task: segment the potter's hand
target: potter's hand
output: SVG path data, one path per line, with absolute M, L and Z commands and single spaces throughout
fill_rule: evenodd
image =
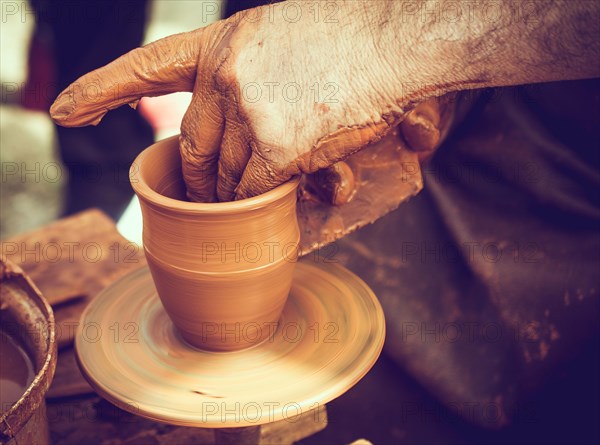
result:
M 190 199 L 200 201 L 239 199 L 267 191 L 300 172 L 309 173 L 330 165 L 383 136 L 403 116 L 406 103 L 398 105 L 389 84 L 399 84 L 400 80 L 393 63 L 376 44 L 386 46 L 394 41 L 394 32 L 382 29 L 379 37 L 373 35 L 371 22 L 383 22 L 382 11 L 366 13 L 366 4 L 327 3 L 311 14 L 307 6 L 294 1 L 299 19 L 294 16 L 295 9 L 281 4 L 256 9 L 249 15 L 241 14 L 189 33 L 172 36 L 131 52 L 105 67 L 84 76 L 63 92 L 51 109 L 52 116 L 60 125 L 77 126 L 98 123 L 106 112 L 123 104 L 135 102 L 142 96 L 154 96 L 176 91 L 193 91 L 192 102 L 182 122 L 180 143 L 184 175 Z M 379 41 L 382 36 L 388 41 L 384 44 Z
M 402 120 L 414 104 L 427 97 L 468 88 L 598 76 L 595 56 L 600 39 L 593 32 L 598 14 L 597 2 L 532 2 L 526 12 L 536 20 L 515 20 L 512 3 L 498 5 L 497 21 L 490 20 L 485 5 L 471 4 L 463 20 L 430 20 L 431 13 L 420 10 L 423 4 L 402 2 L 341 1 L 280 3 L 252 10 L 192 32 L 172 36 L 126 54 L 114 62 L 79 79 L 61 94 L 51 109 L 52 118 L 63 126 L 97 124 L 106 112 L 123 104 L 134 104 L 143 96 L 155 96 L 177 91 L 193 91 L 192 103 L 182 122 L 180 145 L 189 197 L 198 201 L 239 199 L 267 191 L 295 174 L 312 172 L 331 165 L 381 137 Z M 560 45 L 548 44 L 555 36 Z

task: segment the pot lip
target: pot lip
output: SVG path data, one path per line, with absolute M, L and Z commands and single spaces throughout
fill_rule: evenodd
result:
M 0 435 L 8 433 L 6 437 L 13 437 L 30 418 L 44 401 L 46 393 L 53 379 L 56 365 L 57 353 L 55 322 L 54 314 L 50 305 L 32 281 L 18 266 L 10 278 L 23 281 L 21 282 L 30 289 L 24 289 L 28 298 L 35 303 L 46 318 L 48 335 L 44 362 L 32 381 L 20 398 L 11 408 L 0 415 L 0 424 L 2 424 Z M 10 428 L 5 431 L 4 427 L 10 424 Z M 8 264 L 5 258 L 0 257 L 1 260 Z
M 176 200 L 160 194 L 151 188 L 143 178 L 142 167 L 130 169 L 130 179 L 131 185 L 139 199 L 151 205 L 172 211 L 183 213 L 204 214 L 229 214 L 262 208 L 274 202 L 295 190 L 300 182 L 300 176 L 294 176 L 284 183 L 265 193 L 252 197 L 236 201 L 213 203 L 202 203 Z M 147 157 L 155 151 L 160 150 L 165 146 L 178 140 L 179 134 L 156 142 L 142 151 L 135 159 L 133 165 L 143 165 Z

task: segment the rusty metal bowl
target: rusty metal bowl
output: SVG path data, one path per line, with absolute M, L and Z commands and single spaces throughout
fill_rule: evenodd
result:
M 48 420 L 46 414 L 45 396 L 53 378 L 57 359 L 57 349 L 55 339 L 55 323 L 52 309 L 37 288 L 21 269 L 3 258 L 0 258 L 0 325 L 3 331 L 16 340 L 22 345 L 33 365 L 35 376 L 19 400 L 8 409 L 0 414 L 0 444 L 49 444 Z

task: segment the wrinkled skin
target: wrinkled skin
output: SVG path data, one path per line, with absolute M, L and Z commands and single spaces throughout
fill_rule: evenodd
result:
M 375 55 L 377 51 L 371 36 L 352 27 L 342 31 L 337 23 L 291 23 L 281 20 L 269 24 L 269 11 L 257 22 L 239 15 L 193 32 L 174 36 L 133 52 L 103 70 L 97 71 L 78 81 L 74 91 L 85 91 L 89 83 L 98 84 L 108 100 L 118 97 L 108 108 L 137 100 L 141 92 L 145 95 L 158 95 L 173 91 L 194 91 L 192 103 L 182 122 L 180 145 L 189 197 L 197 201 L 228 201 L 262 193 L 301 172 L 308 173 L 330 165 L 364 146 L 381 138 L 403 114 L 399 106 L 391 116 L 382 116 L 381 95 L 387 90 L 383 82 L 400 82 L 388 76 L 374 79 L 379 85 L 370 85 L 368 76 L 361 78 L 354 53 L 357 47 Z M 76 101 L 53 106 L 52 115 L 60 124 L 83 125 L 97 122 L 107 110 L 97 102 L 81 100 L 82 95 L 69 97 Z M 337 27 L 336 37 L 323 46 L 324 34 L 332 32 Z M 317 53 L 306 52 L 306 47 L 320 48 Z M 393 103 L 393 96 L 388 96 L 384 103 Z M 129 85 L 130 91 L 123 95 L 124 85 Z M 313 28 L 309 33 L 304 27 L 309 25 Z
M 189 33 L 175 35 L 131 52 L 112 63 L 79 79 L 61 94 L 50 110 L 55 122 L 67 126 L 97 124 L 106 112 L 126 103 L 134 104 L 143 96 L 155 96 L 177 91 L 193 91 L 193 100 L 182 122 L 180 146 L 189 198 L 198 201 L 230 201 L 263 193 L 300 173 L 311 173 L 330 166 L 365 146 L 384 137 L 421 100 L 454 91 L 472 88 L 598 76 L 597 64 L 588 62 L 598 56 L 598 34 L 589 23 L 598 18 L 598 3 L 576 1 L 561 3 L 534 2 L 527 14 L 536 19 L 535 26 L 526 20 L 515 20 L 511 5 L 502 5 L 499 23 L 489 22 L 475 4 L 469 19 L 456 22 L 423 20 L 423 15 L 406 13 L 404 2 L 332 1 L 334 15 L 322 8 L 318 18 L 300 1 L 301 15 L 294 15 L 285 2 L 252 10 Z M 412 115 L 401 128 L 409 145 L 423 146 L 426 152 L 436 146 L 435 113 L 428 109 Z M 561 45 L 547 45 L 552 36 L 560 36 Z M 591 32 L 580 34 L 581 26 Z

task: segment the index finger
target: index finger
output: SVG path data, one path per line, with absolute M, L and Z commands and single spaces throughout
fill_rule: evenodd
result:
M 140 98 L 146 96 L 158 96 L 174 92 L 192 91 L 194 84 L 200 48 L 200 41 L 205 28 L 194 31 L 173 35 L 133 50 L 105 66 L 83 76 L 66 88 L 57 98 L 50 109 L 50 115 L 55 122 L 62 126 L 73 127 L 98 124 L 107 112 L 124 104 L 135 105 Z

